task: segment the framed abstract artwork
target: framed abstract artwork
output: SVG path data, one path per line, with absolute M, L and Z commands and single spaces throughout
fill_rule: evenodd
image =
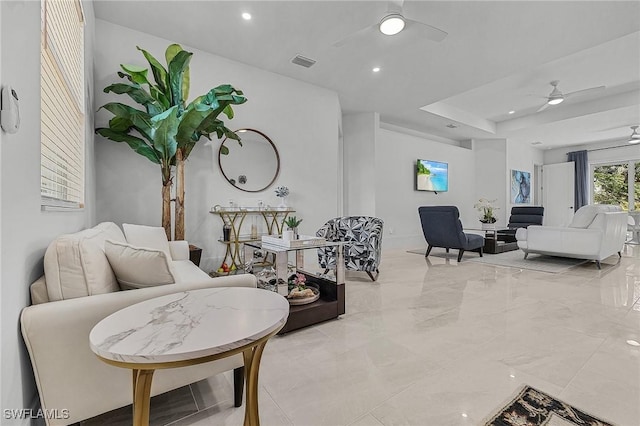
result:
M 511 170 L 511 202 L 514 204 L 531 204 L 531 173 L 517 170 Z

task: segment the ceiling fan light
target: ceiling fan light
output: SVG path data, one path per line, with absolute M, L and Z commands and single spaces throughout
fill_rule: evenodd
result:
M 557 98 L 550 98 L 547 103 L 550 105 L 557 105 L 563 102 L 564 100 L 564 98 L 563 97 L 559 97 Z
M 405 22 L 403 17 L 399 14 L 391 14 L 384 17 L 381 21 L 379 27 L 380 32 L 384 34 L 389 36 L 398 34 L 403 30 L 405 26 Z

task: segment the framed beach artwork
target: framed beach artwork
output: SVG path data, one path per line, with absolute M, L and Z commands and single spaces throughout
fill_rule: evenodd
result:
M 511 170 L 511 200 L 513 204 L 531 204 L 531 173 L 517 170 Z

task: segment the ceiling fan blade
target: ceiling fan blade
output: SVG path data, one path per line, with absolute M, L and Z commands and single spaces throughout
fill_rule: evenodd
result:
M 542 105 L 536 112 L 540 112 L 544 110 L 550 106 L 550 104 L 546 103 Z
M 581 96 L 590 93 L 596 93 L 605 89 L 607 87 L 605 86 L 597 86 L 599 87 L 595 87 L 581 90 L 572 92 L 565 94 L 564 95 L 565 98 L 577 96 Z
M 367 35 L 378 26 L 378 23 L 374 24 L 359 30 L 345 37 L 338 41 L 333 44 L 334 47 L 341 47 L 345 45 L 353 42 Z
M 407 25 L 411 30 L 415 32 L 419 32 L 421 36 L 430 40 L 437 42 L 441 42 L 447 37 L 448 33 L 442 30 L 424 23 L 417 21 L 405 18 Z
M 598 130 L 598 132 L 604 132 L 621 129 L 628 129 L 633 125 L 636 123 L 630 123 L 628 124 L 620 125 L 606 128 Z

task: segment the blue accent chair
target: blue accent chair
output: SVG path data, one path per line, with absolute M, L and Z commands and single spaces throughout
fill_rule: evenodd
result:
M 438 247 L 445 248 L 448 253 L 450 249 L 459 249 L 457 262 L 460 262 L 465 251 L 477 251 L 482 258 L 483 254 L 484 238 L 479 235 L 463 233 L 462 223 L 459 218 L 459 211 L 457 207 L 453 206 L 423 206 L 418 208 L 418 212 L 420 217 L 423 233 L 428 246 L 425 257 L 428 257 L 433 247 Z

